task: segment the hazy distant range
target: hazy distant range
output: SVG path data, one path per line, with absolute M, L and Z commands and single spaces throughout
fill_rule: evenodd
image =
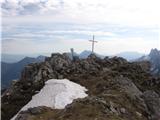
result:
M 24 55 L 18 54 L 4 54 L 2 53 L 1 57 L 1 61 L 3 62 L 10 63 L 14 63 L 19 61 L 25 58 L 26 57 L 30 57 L 35 58 L 39 56 L 50 56 L 51 53 L 34 54 L 28 54 Z M 143 53 L 133 52 L 125 51 L 127 52 L 123 52 L 113 55 L 110 56 L 115 56 L 122 57 L 128 60 L 131 60 L 136 59 L 142 56 L 144 56 L 144 55 Z M 92 52 L 88 50 L 86 50 L 82 51 L 82 52 L 78 54 L 77 52 L 76 55 L 79 55 L 80 58 L 85 58 Z M 96 53 L 97 55 L 102 56 L 108 56 L 106 55 Z

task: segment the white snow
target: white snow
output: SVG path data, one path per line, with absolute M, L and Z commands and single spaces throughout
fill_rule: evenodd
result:
M 61 109 L 65 108 L 66 105 L 72 103 L 73 100 L 79 98 L 83 98 L 87 96 L 87 94 L 85 93 L 87 90 L 86 88 L 76 83 L 72 82 L 67 79 L 51 79 L 46 82 L 44 87 L 42 88 L 40 92 L 33 96 L 31 101 L 22 108 L 11 120 L 14 120 L 17 116 L 20 111 L 24 111 L 28 109 L 29 108 L 41 106 L 45 106 L 50 107 L 54 109 Z

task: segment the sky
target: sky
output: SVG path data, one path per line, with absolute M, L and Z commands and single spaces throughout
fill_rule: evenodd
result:
M 91 50 L 91 44 L 88 40 L 92 39 L 92 35 L 94 34 L 95 38 L 98 42 L 95 46 L 95 52 L 108 55 L 114 54 L 126 51 L 134 51 L 142 53 L 149 53 L 150 49 L 155 48 L 160 49 L 160 15 L 159 13 L 160 9 L 159 4 L 160 4 L 159 0 L 93 0 L 0 0 L 1 7 L 2 25 L 2 53 L 15 54 L 26 54 L 39 53 L 66 52 L 70 51 L 70 48 L 74 48 L 75 52 L 79 53 L 84 50 Z

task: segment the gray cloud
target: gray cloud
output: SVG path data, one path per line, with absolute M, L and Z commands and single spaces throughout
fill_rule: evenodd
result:
M 54 8 L 56 8 L 60 5 L 56 5 L 56 2 L 54 6 L 54 2 L 53 4 L 48 3 L 48 0 L 44 1 L 38 0 L 31 0 L 27 1 L 21 0 L 22 1 L 18 0 L 6 0 L 1 2 L 2 14 L 4 16 L 11 16 L 9 15 L 13 16 L 22 15 L 26 15 L 41 14 L 42 12 L 46 12 L 50 10 L 49 9 Z M 61 3 L 59 0 L 59 4 Z M 50 5 L 50 7 L 48 6 L 46 5 Z
M 36 19 L 38 19 L 34 21 L 46 20 L 55 21 L 55 20 L 64 22 L 67 21 L 82 23 L 107 23 L 120 24 L 134 26 L 151 26 L 160 25 L 160 17 L 159 13 L 160 9 L 159 4 L 159 0 L 131 0 L 133 1 L 125 0 L 120 1 L 114 0 L 2 0 L 0 4 L 1 4 L 2 10 L 2 15 L 6 17 L 6 16 L 11 17 L 21 17 L 20 21 L 23 16 L 25 22 L 26 21 L 24 17 L 25 16 L 33 17 L 32 20 Z

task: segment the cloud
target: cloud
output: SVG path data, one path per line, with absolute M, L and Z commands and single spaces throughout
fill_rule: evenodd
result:
M 159 0 L 120 0 L 122 1 L 114 0 L 2 0 L 1 5 L 2 3 L 2 10 L 3 16 L 14 16 L 18 17 L 15 19 L 17 19 L 23 16 L 29 15 L 29 20 L 31 17 L 35 18 L 31 20 L 37 19 L 34 21 L 41 21 L 39 18 L 43 19 L 42 21 L 60 21 L 58 20 L 65 22 L 65 21 L 69 21 L 81 23 L 98 23 L 96 22 L 119 24 L 129 25 L 136 26 L 134 25 L 144 26 L 148 25 L 149 26 L 153 26 L 160 25 L 160 17 L 159 13 L 160 9 L 159 4 Z
M 41 33 L 46 34 L 53 34 L 51 35 L 56 34 L 73 34 L 71 35 L 75 34 L 74 35 L 78 34 L 85 35 L 89 35 L 104 36 L 115 36 L 115 34 L 111 32 L 101 31 L 95 31 L 81 30 L 56 30 L 54 31 L 44 31 Z
M 41 24 L 35 23 L 37 24 L 9 24 L 3 25 L 4 29 L 2 32 L 2 52 L 5 53 L 16 54 L 39 53 L 64 52 L 68 51 L 73 47 L 78 52 L 85 50 L 90 50 L 92 44 L 87 40 L 92 39 L 93 33 L 95 36 L 95 38 L 98 42 L 95 47 L 96 52 L 103 54 L 113 54 L 125 51 L 135 51 L 139 52 L 148 53 L 151 48 L 160 48 L 159 33 L 160 29 L 156 27 L 151 28 L 131 27 L 124 27 L 115 25 L 101 24 L 87 24 L 89 25 L 81 24 L 56 23 Z
M 96 46 L 96 48 L 95 46 L 97 52 L 100 53 L 103 51 L 104 54 L 109 54 L 109 55 L 113 54 L 117 54 L 118 52 L 131 51 L 139 51 L 137 52 L 148 54 L 151 49 L 154 48 L 158 48 L 158 41 L 155 40 L 153 41 L 148 40 L 148 41 L 140 37 L 127 37 L 125 38 L 120 39 L 118 38 L 114 38 L 111 40 L 105 41 L 107 40 L 100 41 Z
M 84 50 L 90 50 L 91 46 L 91 44 L 88 40 L 80 39 L 69 39 L 71 38 L 66 39 L 66 37 L 60 36 L 59 35 L 59 39 L 57 36 L 57 39 L 53 40 L 49 40 L 49 41 L 37 44 L 38 43 L 34 41 L 29 39 L 13 39 L 9 41 L 3 41 L 2 52 L 5 53 L 27 54 L 36 53 L 45 53 L 60 52 L 60 53 L 69 51 L 70 49 L 70 48 L 74 47 L 75 51 L 79 53 L 80 52 Z M 117 38 L 113 38 L 109 40 L 98 40 L 98 44 L 97 42 L 95 46 L 95 51 L 98 53 L 108 55 L 115 54 L 121 52 L 130 50 L 131 51 L 138 51 L 142 53 L 149 53 L 150 49 L 153 48 L 157 48 L 158 46 L 158 41 L 147 41 L 144 39 L 140 37 L 135 37 L 129 38 L 131 37 L 127 37 L 122 39 Z
M 99 41 L 96 45 L 96 50 L 97 52 L 106 54 L 124 51 L 137 51 L 148 52 L 150 49 L 155 47 L 160 48 L 160 13 L 159 0 L 0 0 L 2 15 L 2 39 L 3 43 L 2 48 L 3 52 L 12 53 L 20 53 L 43 52 L 53 51 L 62 52 L 67 51 L 74 46 L 76 51 L 80 52 L 85 49 L 89 49 L 91 44 L 87 41 L 93 33 Z M 25 26 L 19 26 L 19 24 L 23 24 Z M 33 25 L 37 25 L 35 29 Z M 34 23 L 30 25 L 27 23 Z

